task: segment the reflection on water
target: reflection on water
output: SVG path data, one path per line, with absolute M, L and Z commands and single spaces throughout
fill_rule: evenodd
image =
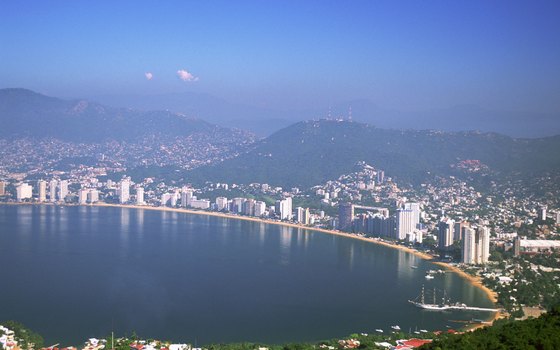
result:
M 3 270 L 3 279 L 11 281 L 11 288 L 0 288 L 0 308 L 3 318 L 16 319 L 45 335 L 48 343 L 69 342 L 77 344 L 91 336 L 102 337 L 111 331 L 111 323 L 118 334 L 137 333 L 171 340 L 193 342 L 195 338 L 201 343 L 228 341 L 282 342 L 327 339 L 399 324 L 402 328 L 445 329 L 450 320 L 481 318 L 485 314 L 431 313 L 417 309 L 406 301 L 418 295 L 422 287 L 444 289 L 455 300 L 478 306 L 491 306 L 483 293 L 454 274 L 441 275 L 430 281 L 424 279 L 425 271 L 438 268 L 410 254 L 369 243 L 298 228 L 206 216 L 154 211 L 111 208 L 36 206 L 0 206 L 0 242 L 0 266 L 10 266 Z M 51 321 L 55 314 L 58 322 Z
M 291 243 L 292 237 L 290 228 L 286 226 L 278 226 L 280 230 L 280 265 L 289 265 L 290 261 L 291 247 Z

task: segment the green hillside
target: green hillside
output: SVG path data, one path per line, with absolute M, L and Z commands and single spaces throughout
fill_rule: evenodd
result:
M 244 183 L 259 182 L 288 187 L 295 186 L 312 186 L 349 172 L 359 160 L 385 170 L 387 175 L 396 177 L 401 181 L 417 184 L 434 175 L 448 175 L 454 173 L 451 165 L 465 159 L 476 159 L 489 166 L 490 170 L 501 173 L 554 171 L 560 169 L 560 136 L 538 139 L 516 139 L 493 133 L 465 132 L 449 132 L 381 129 L 370 125 L 346 121 L 322 120 L 301 122 L 281 130 L 258 143 L 254 149 L 247 153 L 215 165 L 198 168 L 187 174 L 186 178 L 194 182 L 210 181 Z
M 459 335 L 449 335 L 438 338 L 432 343 L 423 346 L 419 349 L 456 349 L 471 350 L 486 349 L 490 350 L 543 349 L 551 350 L 560 348 L 560 308 L 556 307 L 549 312 L 536 319 L 531 319 L 513 322 L 507 321 L 496 322 L 492 327 L 488 327 L 472 332 Z

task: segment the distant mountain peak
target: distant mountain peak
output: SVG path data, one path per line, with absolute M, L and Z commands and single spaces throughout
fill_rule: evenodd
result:
M 95 142 L 107 139 L 136 139 L 152 133 L 173 136 L 188 135 L 197 132 L 208 132 L 219 127 L 188 115 L 164 111 L 150 111 L 146 112 L 127 108 L 121 108 L 107 107 L 97 103 L 82 99 L 69 101 L 43 95 L 26 89 L 16 88 L 0 89 L 0 137 L 16 137 L 21 136 L 42 138 L 43 137 L 53 137 L 67 140 L 90 141 Z

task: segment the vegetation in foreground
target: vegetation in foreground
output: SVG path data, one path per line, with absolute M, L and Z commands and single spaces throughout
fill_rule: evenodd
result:
M 443 335 L 435 339 L 432 343 L 425 345 L 419 349 L 461 349 L 465 350 L 474 349 L 478 350 L 483 349 L 493 350 L 538 349 L 549 350 L 560 349 L 560 306 L 556 306 L 548 313 L 544 314 L 539 318 L 520 321 L 497 320 L 493 326 L 480 329 L 473 332 L 468 332 L 461 335 Z
M 509 319 L 497 320 L 492 327 L 485 327 L 472 332 L 460 334 L 443 333 L 439 335 L 428 333 L 420 335 L 407 335 L 403 333 L 395 333 L 390 335 L 372 334 L 353 334 L 346 338 L 357 340 L 354 347 L 360 349 L 384 349 L 375 342 L 389 342 L 394 345 L 397 339 L 404 339 L 413 337 L 434 338 L 433 342 L 422 346 L 420 349 L 428 350 L 445 349 L 486 349 L 490 350 L 521 349 L 538 349 L 549 350 L 560 349 L 560 305 L 553 308 L 547 313 L 538 318 L 532 318 L 522 321 L 516 321 Z M 333 339 L 316 343 L 292 343 L 281 345 L 268 345 L 247 342 L 243 343 L 211 344 L 203 348 L 210 350 L 255 350 L 261 348 L 266 348 L 270 350 L 297 350 L 354 348 L 349 346 L 337 339 Z M 9 321 L 1 323 L 16 332 L 16 337 L 22 339 L 21 348 L 26 349 L 33 348 L 37 349 L 44 345 L 40 336 L 16 322 Z M 133 337 L 115 340 L 115 348 L 119 350 L 129 350 L 131 345 L 136 343 L 138 337 L 134 334 Z M 160 346 L 165 347 L 166 342 L 157 342 Z M 107 343 L 107 348 L 111 342 L 109 337 Z

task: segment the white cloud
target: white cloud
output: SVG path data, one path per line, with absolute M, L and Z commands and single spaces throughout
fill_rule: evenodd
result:
M 193 76 L 192 74 L 187 71 L 183 69 L 177 71 L 177 76 L 182 80 L 186 82 L 191 82 L 198 81 L 198 77 Z
M 152 80 L 153 76 L 154 75 L 150 72 L 146 72 L 145 75 L 146 79 L 148 80 Z

